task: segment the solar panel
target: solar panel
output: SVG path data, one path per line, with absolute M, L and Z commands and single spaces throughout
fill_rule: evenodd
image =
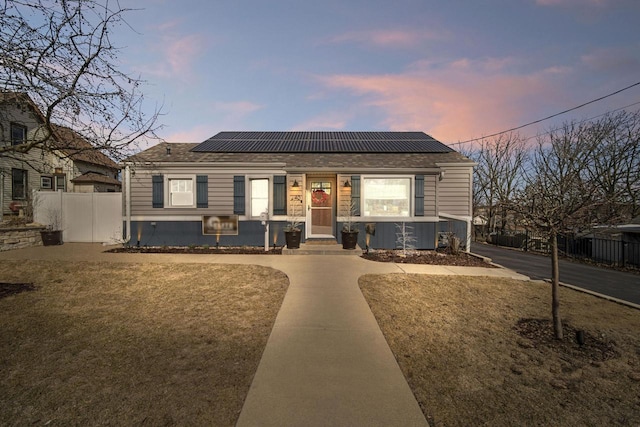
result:
M 450 152 L 454 150 L 422 132 L 372 132 L 319 131 L 265 132 L 249 131 L 233 132 L 225 131 L 217 134 L 193 148 L 193 152 L 264 153 L 431 153 Z

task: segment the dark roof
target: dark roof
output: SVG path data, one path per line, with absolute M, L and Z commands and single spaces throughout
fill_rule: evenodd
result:
M 438 163 L 474 163 L 466 157 L 455 151 L 435 153 L 381 153 L 373 155 L 369 153 L 266 153 L 262 152 L 242 153 L 233 153 L 197 152 L 192 149 L 199 145 L 195 143 L 161 143 L 128 158 L 126 162 L 159 164 L 164 162 L 190 163 L 284 163 L 289 168 L 349 168 L 353 169 L 366 168 L 393 169 L 398 168 L 436 168 Z M 169 147 L 170 154 L 166 154 Z
M 121 186 L 121 182 L 118 180 L 105 175 L 100 174 L 95 172 L 85 172 L 85 173 L 75 178 L 71 179 L 71 183 L 72 182 L 76 184 L 81 183 L 96 183 L 109 184 L 114 185 Z
M 118 169 L 118 165 L 110 158 L 98 150 L 88 141 L 75 131 L 67 127 L 57 125 L 53 125 L 57 137 L 54 143 L 54 147 L 58 149 L 68 157 L 75 161 L 79 161 L 92 164 L 104 166 L 113 169 Z
M 423 132 L 349 132 L 327 131 L 292 131 L 288 132 L 221 132 L 193 148 L 195 152 L 254 153 L 442 153 L 454 151 L 449 147 L 431 137 Z

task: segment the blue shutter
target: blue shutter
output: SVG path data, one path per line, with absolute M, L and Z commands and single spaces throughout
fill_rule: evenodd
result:
M 243 215 L 245 214 L 245 176 L 234 176 L 234 214 Z
M 286 176 L 273 176 L 273 215 L 286 215 Z
M 361 195 L 360 186 L 360 176 L 354 175 L 356 176 L 351 176 L 351 201 L 354 207 L 354 212 L 352 213 L 356 216 L 361 216 L 360 209 L 360 193 Z
M 424 175 L 415 175 L 415 216 L 424 216 Z
M 152 175 L 152 204 L 153 208 L 164 208 L 164 180 L 163 175 Z
M 197 208 L 208 208 L 208 175 L 197 175 L 196 178 L 196 190 Z

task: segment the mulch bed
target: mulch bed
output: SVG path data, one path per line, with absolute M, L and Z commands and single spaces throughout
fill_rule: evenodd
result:
M 16 294 L 23 292 L 29 291 L 33 291 L 37 288 L 31 283 L 12 283 L 0 282 L 0 299 Z
M 619 353 L 616 351 L 615 342 L 605 340 L 604 338 L 593 335 L 585 331 L 581 331 L 584 338 L 582 346 L 577 341 L 578 329 L 563 321 L 563 339 L 559 340 L 555 338 L 551 320 L 547 319 L 525 318 L 518 321 L 514 328 L 522 337 L 527 338 L 527 342 L 518 342 L 522 346 L 530 346 L 536 348 L 548 348 L 565 357 L 590 362 L 602 362 L 614 358 L 619 357 Z
M 462 252 L 456 255 L 453 255 L 443 251 L 413 251 L 405 256 L 398 250 L 378 250 L 363 253 L 362 257 L 369 260 L 381 262 L 387 262 L 436 265 L 463 266 L 494 268 L 496 267 L 475 256 Z
M 263 247 L 253 247 L 249 246 L 233 247 L 214 247 L 200 247 L 166 246 L 145 246 L 141 247 L 133 246 L 127 247 L 117 248 L 105 251 L 111 253 L 136 253 L 159 254 L 215 254 L 239 254 L 262 255 L 278 255 L 282 254 L 282 247 L 271 248 L 266 252 Z
M 465 266 L 494 268 L 496 267 L 475 256 L 462 252 L 456 255 L 452 255 L 445 250 L 439 251 L 413 251 L 404 256 L 400 250 L 377 250 L 362 253 L 362 257 L 368 260 L 380 262 L 387 262 L 434 265 Z M 227 246 L 213 247 L 191 246 L 128 246 L 105 251 L 112 253 L 137 253 L 160 254 L 237 254 L 260 255 L 282 255 L 282 247 L 271 248 L 266 252 L 263 247 L 245 246 Z

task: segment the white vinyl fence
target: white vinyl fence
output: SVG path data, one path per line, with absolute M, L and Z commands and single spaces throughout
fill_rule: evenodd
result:
M 122 193 L 78 193 L 42 191 L 34 193 L 34 221 L 46 225 L 63 230 L 63 242 L 90 242 L 113 243 L 121 242 L 123 231 L 122 200 Z

